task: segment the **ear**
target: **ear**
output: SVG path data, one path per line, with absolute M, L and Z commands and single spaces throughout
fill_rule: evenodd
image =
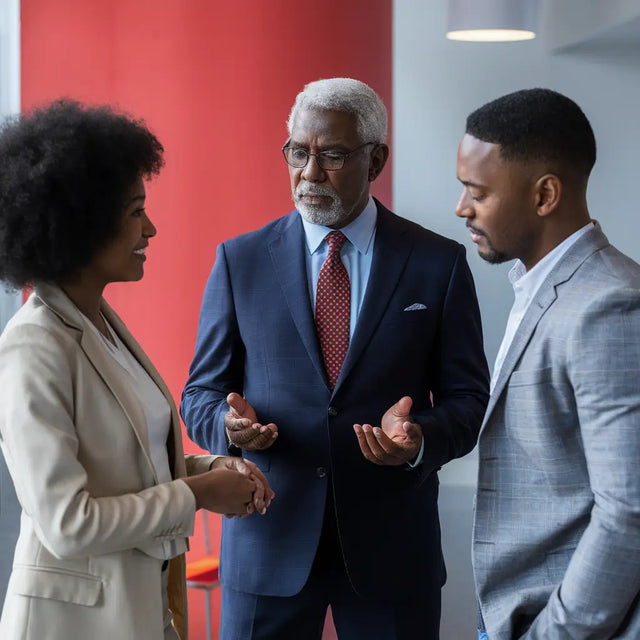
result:
M 559 177 L 554 174 L 550 173 L 542 176 L 535 182 L 535 192 L 537 215 L 541 217 L 545 217 L 554 212 L 558 208 L 562 193 L 562 183 Z
M 380 143 L 371 151 L 369 159 L 369 169 L 368 178 L 369 182 L 373 182 L 381 173 L 385 165 L 389 155 L 389 149 L 387 145 L 383 143 Z

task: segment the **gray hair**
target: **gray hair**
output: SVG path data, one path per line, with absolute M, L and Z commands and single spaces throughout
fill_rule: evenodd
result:
M 358 135 L 363 143 L 368 142 L 385 143 L 387 135 L 387 110 L 379 96 L 366 84 L 357 80 L 349 78 L 330 78 L 315 81 L 307 84 L 297 96 L 287 123 L 288 130 L 291 135 L 295 119 L 299 111 L 309 109 L 332 110 L 350 113 L 356 115 Z

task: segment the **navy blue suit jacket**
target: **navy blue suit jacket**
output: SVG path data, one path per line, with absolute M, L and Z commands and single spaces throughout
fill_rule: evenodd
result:
M 328 490 L 333 490 L 339 534 L 349 576 L 355 589 L 365 598 L 402 599 L 424 581 L 445 582 L 437 508 L 438 483 L 436 471 L 444 463 L 473 449 L 488 397 L 488 379 L 477 300 L 463 246 L 393 214 L 377 202 L 378 214 L 372 269 L 357 325 L 334 392 L 329 388 L 314 325 L 306 273 L 304 231 L 297 210 L 259 229 L 221 244 L 204 294 L 195 354 L 180 408 L 190 437 L 202 447 L 216 453 L 228 453 L 224 424 L 227 394 L 236 391 L 248 398 L 262 423 L 275 422 L 279 436 L 268 450 L 242 453 L 262 469 L 276 494 L 267 515 L 223 521 L 221 579 L 234 589 L 257 594 L 287 596 L 299 592 L 308 577 L 319 540 Z M 352 427 L 354 423 L 378 425 L 384 412 L 404 395 L 413 397 L 413 418 L 422 425 L 425 443 L 423 463 L 415 469 L 376 465 L 364 459 Z M 416 302 L 426 308 L 405 310 Z

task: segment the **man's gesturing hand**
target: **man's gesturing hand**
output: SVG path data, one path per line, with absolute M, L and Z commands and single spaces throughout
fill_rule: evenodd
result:
M 359 445 L 364 456 L 369 461 L 379 465 L 401 465 L 414 459 L 419 453 L 422 441 L 422 430 L 420 426 L 412 421 L 410 414 L 412 403 L 411 397 L 405 396 L 387 410 L 382 419 L 380 427 L 373 427 L 368 424 L 354 424 L 354 430 L 357 436 Z
M 255 411 L 249 402 L 237 393 L 231 393 L 226 397 L 230 410 L 225 414 L 224 423 L 230 442 L 240 448 L 247 450 L 262 450 L 271 446 L 275 440 L 278 434 L 277 426 L 273 423 L 263 425 L 258 422 Z

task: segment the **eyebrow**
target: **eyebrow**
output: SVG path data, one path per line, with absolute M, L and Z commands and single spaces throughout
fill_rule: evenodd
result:
M 481 189 L 486 187 L 485 186 L 481 184 L 476 183 L 472 181 L 466 181 L 459 178 L 457 178 L 464 186 L 469 187 L 477 188 Z
M 146 199 L 146 194 L 144 195 L 137 195 L 133 197 L 129 200 L 127 204 L 131 204 L 137 200 L 140 200 L 144 202 Z
M 319 147 L 320 149 L 319 153 L 335 150 L 336 151 L 346 152 L 349 148 L 342 143 L 336 142 L 334 143 L 325 144 Z M 307 149 L 309 146 L 302 143 L 299 143 L 291 139 L 284 145 L 289 147 Z

